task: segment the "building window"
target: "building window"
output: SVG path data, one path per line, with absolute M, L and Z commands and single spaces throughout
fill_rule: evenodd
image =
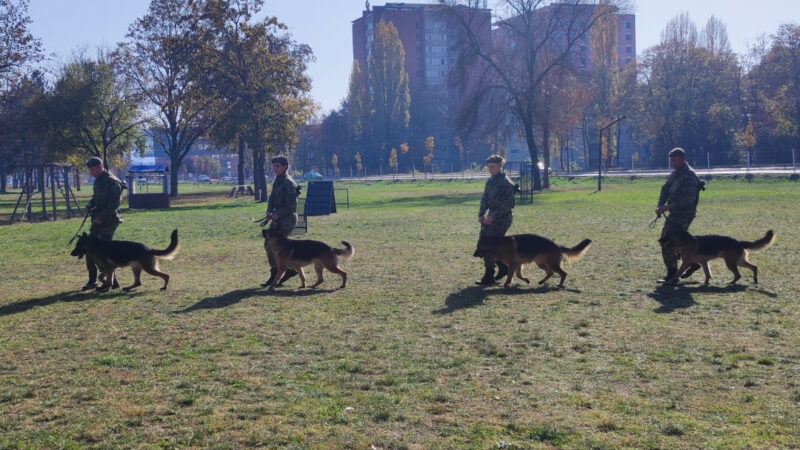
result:
M 626 29 L 630 29 L 631 27 L 631 23 L 629 22 L 625 22 L 625 27 Z
M 626 39 L 627 41 L 631 41 L 632 39 L 632 35 L 630 34 L 626 34 Z
M 626 52 L 628 53 L 632 53 L 632 47 L 628 46 L 627 48 L 626 46 Z

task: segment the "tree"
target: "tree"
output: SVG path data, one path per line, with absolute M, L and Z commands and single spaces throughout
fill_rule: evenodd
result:
M 40 40 L 32 36 L 28 29 L 31 21 L 27 14 L 28 8 L 28 0 L 0 0 L 0 78 L 7 82 L 9 73 L 14 72 L 29 63 L 41 60 L 42 56 L 42 49 Z
M 326 162 L 331 160 L 331 154 L 337 154 L 337 165 L 340 157 L 345 165 L 351 165 L 353 160 L 353 151 L 352 136 L 349 132 L 349 104 L 343 101 L 339 108 L 331 111 L 323 118 L 321 126 L 321 145 L 324 149 L 325 157 Z M 325 164 L 320 167 L 324 170 L 328 165 Z M 333 168 L 336 175 L 338 168 Z
M 608 3 L 595 4 L 588 0 L 572 0 L 564 2 L 553 2 L 538 0 L 503 0 L 501 10 L 502 17 L 496 21 L 496 37 L 490 44 L 478 38 L 470 22 L 476 17 L 481 2 L 471 0 L 466 3 L 468 12 L 456 8 L 458 2 L 451 2 L 449 7 L 452 17 L 459 23 L 466 39 L 458 65 L 463 69 L 471 65 L 479 65 L 481 74 L 476 87 L 469 95 L 459 123 L 475 122 L 478 113 L 486 104 L 498 106 L 506 123 L 516 123 L 521 127 L 534 167 L 540 158 L 535 131 L 537 115 L 545 81 L 555 69 L 573 64 L 578 43 L 601 18 L 613 14 L 618 10 L 615 5 Z M 534 189 L 542 189 L 542 184 L 539 172 L 535 170 L 533 174 Z M 447 4 L 446 0 L 439 0 L 443 4 Z
M 619 107 L 619 67 L 617 50 L 618 44 L 617 22 L 615 17 L 610 14 L 599 19 L 591 31 L 592 84 L 595 95 L 592 103 L 594 120 L 596 125 L 595 129 L 601 129 L 615 120 L 620 116 Z M 604 155 L 604 161 L 598 161 L 599 164 L 605 163 L 606 167 L 611 167 L 617 152 L 616 136 L 611 131 L 611 146 L 606 148 Z
M 431 173 L 433 172 L 432 167 L 432 163 L 434 159 L 435 141 L 434 136 L 428 136 L 425 140 L 425 147 L 427 154 L 423 158 L 424 165 L 429 167 L 431 169 Z
M 214 121 L 212 111 L 213 99 L 206 96 L 201 88 L 198 66 L 200 48 L 199 15 L 192 0 L 152 0 L 147 13 L 132 24 L 129 28 L 126 42 L 119 46 L 119 56 L 124 61 L 125 73 L 132 82 L 137 92 L 150 103 L 147 134 L 168 154 L 173 169 L 170 173 L 171 196 L 178 196 L 178 169 L 182 162 L 199 138 L 205 134 Z
M 266 201 L 266 155 L 286 152 L 298 142 L 297 128 L 312 117 L 314 106 L 305 94 L 310 90 L 310 81 L 305 72 L 312 55 L 310 47 L 295 42 L 283 31 L 287 28 L 274 17 L 257 20 L 253 19 L 263 5 L 263 0 L 207 0 L 203 6 L 203 30 L 205 81 L 207 96 L 218 92 L 226 107 L 218 108 L 221 120 L 214 130 L 220 140 L 231 140 L 238 135 L 240 152 L 245 141 L 252 149 L 255 168 L 254 184 L 256 200 Z
M 765 49 L 758 54 L 759 62 L 747 73 L 747 80 L 752 92 L 752 119 L 760 149 L 774 149 L 777 154 L 770 155 L 773 161 L 791 161 L 791 151 L 800 151 L 800 26 L 793 24 L 784 24 L 770 38 Z
M 45 93 L 45 84 L 42 72 L 35 71 L 31 74 L 22 77 L 12 84 L 8 88 L 0 97 L 0 192 L 6 192 L 6 174 L 23 165 L 44 163 L 47 157 L 44 153 L 45 143 L 42 134 L 38 131 L 41 121 L 40 106 Z
M 389 167 L 395 171 L 395 174 L 397 170 L 398 160 L 397 149 L 393 148 L 390 150 L 390 154 L 388 163 Z
M 338 175 L 339 173 L 338 161 L 338 157 L 336 153 L 334 153 L 331 158 L 331 162 L 333 170 L 334 170 L 334 174 Z
M 360 173 L 363 168 L 361 156 L 359 152 L 356 152 L 354 156 L 355 166 L 356 164 L 357 175 Z
M 736 131 L 744 126 L 745 117 L 740 107 L 740 69 L 735 56 L 729 51 L 712 52 L 699 44 L 697 27 L 693 24 L 686 13 L 672 19 L 662 33 L 662 39 L 659 44 L 645 51 L 637 66 L 640 76 L 636 96 L 635 114 L 631 114 L 632 119 L 651 141 L 649 161 L 663 164 L 665 154 L 672 148 L 680 146 L 686 150 L 688 159 L 695 161 L 705 152 L 714 155 L 717 163 L 732 162 L 739 160 L 732 146 Z
M 65 64 L 53 88 L 46 96 L 47 133 L 55 153 L 64 158 L 75 156 L 82 160 L 90 156 L 100 157 L 107 168 L 118 162 L 133 149 L 144 149 L 144 138 L 139 128 L 143 122 L 140 118 L 138 105 L 139 99 L 118 71 L 117 63 L 101 51 L 96 60 L 80 56 Z
M 375 28 L 366 68 L 362 68 L 354 61 L 348 92 L 347 103 L 350 109 L 348 121 L 354 142 L 367 159 L 368 166 L 376 168 L 380 164 L 381 153 L 401 142 L 408 128 L 410 120 L 410 101 L 409 79 L 404 67 L 405 51 L 394 24 L 380 21 Z

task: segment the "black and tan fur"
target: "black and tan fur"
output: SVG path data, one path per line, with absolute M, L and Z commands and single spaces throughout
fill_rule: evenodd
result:
M 178 233 L 177 229 L 172 232 L 169 246 L 163 250 L 154 250 L 141 243 L 131 241 L 113 240 L 105 240 L 83 233 L 78 239 L 75 247 L 71 255 L 80 258 L 87 254 L 93 258 L 100 271 L 100 279 L 103 283 L 97 290 L 104 291 L 109 290 L 116 269 L 123 267 L 130 266 L 134 275 L 134 283 L 129 286 L 122 288 L 127 291 L 141 285 L 140 277 L 142 270 L 154 276 L 160 277 L 165 281 L 161 290 L 166 290 L 169 282 L 170 276 L 160 271 L 158 260 L 163 259 L 172 260 L 179 250 Z
M 508 287 L 514 275 L 529 284 L 529 279 L 522 276 L 523 265 L 533 262 L 546 273 L 545 277 L 537 283 L 544 284 L 555 272 L 560 275 L 559 287 L 563 287 L 567 274 L 561 266 L 561 260 L 565 257 L 570 260 L 578 259 L 584 255 L 590 246 L 591 240 L 585 239 L 573 248 L 567 248 L 559 245 L 547 238 L 533 234 L 519 234 L 501 237 L 480 237 L 473 257 L 489 257 L 501 261 L 509 267 L 508 275 L 503 287 Z
M 759 250 L 769 247 L 774 241 L 776 237 L 772 230 L 768 230 L 763 238 L 750 242 L 737 240 L 731 237 L 719 235 L 701 235 L 693 236 L 682 229 L 669 234 L 658 241 L 663 245 L 672 245 L 676 252 L 680 254 L 682 263 L 677 272 L 669 279 L 664 282 L 672 284 L 677 283 L 679 276 L 694 263 L 701 264 L 705 274 L 705 284 L 708 284 L 711 278 L 711 273 L 708 265 L 709 261 L 721 257 L 729 270 L 733 273 L 734 277 L 728 284 L 736 283 L 741 277 L 738 267 L 745 267 L 753 271 L 753 282 L 758 284 L 758 268 L 747 260 L 748 250 Z
M 340 275 L 342 279 L 341 288 L 345 288 L 347 281 L 347 273 L 339 267 L 340 258 L 346 260 L 353 256 L 354 250 L 353 245 L 346 241 L 341 241 L 346 249 L 336 249 L 322 242 L 313 240 L 299 240 L 291 239 L 271 230 L 262 230 L 262 234 L 265 239 L 265 247 L 269 245 L 277 263 L 277 272 L 268 289 L 273 291 L 289 268 L 297 271 L 301 281 L 301 288 L 305 288 L 305 276 L 303 267 L 313 263 L 317 276 L 317 280 L 310 288 L 315 288 L 323 282 L 323 267 L 329 271 Z

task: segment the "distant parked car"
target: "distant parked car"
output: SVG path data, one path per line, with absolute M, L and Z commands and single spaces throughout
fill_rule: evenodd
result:
M 197 181 L 200 183 L 211 183 L 211 180 L 209 176 L 207 175 L 200 175 L 197 177 Z

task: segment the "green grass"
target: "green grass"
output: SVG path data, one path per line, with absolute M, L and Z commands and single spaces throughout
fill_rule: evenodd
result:
M 472 283 L 482 272 L 482 262 L 471 257 L 478 231 L 476 216 L 482 181 L 350 183 L 351 210 L 312 219 L 308 237 L 334 244 L 345 238 L 355 244 L 355 257 L 343 265 L 350 275 L 347 289 L 337 291 L 339 277 L 328 273 L 320 290 L 295 290 L 297 279 L 270 296 L 257 286 L 268 274 L 260 231 L 249 219 L 263 214 L 264 204 L 228 199 L 218 189 L 192 191 L 166 211 L 126 211 L 116 238 L 141 241 L 155 248 L 166 246 L 172 228 L 180 229 L 181 251 L 175 260 L 161 265 L 172 277 L 169 291 L 159 292 L 160 280 L 145 274 L 135 293 L 76 293 L 85 280 L 84 264 L 71 258 L 65 245 L 81 220 L 0 226 L 0 448 L 167 447 L 221 447 L 488 448 L 492 447 L 695 448 L 788 447 L 800 445 L 800 358 L 796 350 L 800 337 L 798 260 L 800 184 L 783 179 L 723 180 L 713 179 L 704 193 L 692 231 L 755 239 L 771 227 L 778 235 L 773 247 L 750 255 L 761 272 L 756 286 L 748 270 L 739 285 L 727 286 L 730 275 L 720 261 L 712 262 L 713 284 L 684 283 L 673 289 L 657 289 L 653 280 L 664 274 L 656 241 L 660 228 L 648 229 L 661 180 L 612 179 L 596 194 L 593 181 L 556 179 L 552 191 L 536 195 L 533 205 L 518 205 L 511 233 L 534 232 L 571 246 L 587 236 L 595 242 L 583 260 L 569 263 L 565 290 L 516 284 L 509 289 L 475 287 Z M 541 272 L 528 266 L 526 273 L 538 281 Z M 121 282 L 130 283 L 130 270 L 121 270 Z

